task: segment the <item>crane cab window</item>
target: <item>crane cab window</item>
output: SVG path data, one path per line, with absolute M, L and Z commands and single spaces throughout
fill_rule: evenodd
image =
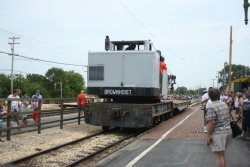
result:
M 140 41 L 111 41 L 111 50 L 116 51 L 132 51 L 130 50 L 135 51 L 152 51 L 152 44 L 150 40 L 144 40 Z
M 96 80 L 104 80 L 104 66 L 90 66 L 89 69 L 89 80 L 95 81 Z

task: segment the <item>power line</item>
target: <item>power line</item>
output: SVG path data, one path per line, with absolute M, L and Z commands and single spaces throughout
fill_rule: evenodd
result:
M 39 43 L 49 46 L 51 46 L 55 48 L 67 51 L 74 52 L 78 54 L 82 54 L 81 55 L 84 53 L 80 52 L 66 48 L 64 48 L 54 44 L 45 42 L 35 39 L 21 35 L 10 31 L 8 31 L 4 29 L 1 29 L 0 27 L 0 31 L 11 34 L 14 34 L 26 39 Z
M 14 54 L 14 56 L 19 57 L 20 57 L 30 60 L 38 61 L 43 62 L 56 64 L 65 65 L 83 67 L 87 67 L 87 65 L 72 64 L 68 63 L 63 63 L 54 61 L 46 60 L 35 58 L 25 56 L 17 54 Z M 4 52 L 5 51 L 0 51 L 0 53 L 3 53 L 9 55 L 9 56 L 13 54 L 10 53 Z
M 12 54 L 7 52 L 1 51 L 0 51 L 0 53 L 11 55 Z
M 132 17 L 134 17 L 137 22 L 141 24 L 144 29 L 152 36 L 157 40 L 165 47 L 167 48 L 168 47 L 164 44 L 166 43 L 164 43 L 155 35 L 148 29 L 142 21 L 140 21 L 140 20 L 126 5 L 121 1 L 123 0 L 118 0 L 121 4 L 128 12 Z M 155 47 L 154 49 L 156 50 Z
M 19 73 L 29 74 L 27 72 L 16 70 L 14 70 L 14 72 Z M 11 71 L 11 69 L 0 69 L 0 71 Z

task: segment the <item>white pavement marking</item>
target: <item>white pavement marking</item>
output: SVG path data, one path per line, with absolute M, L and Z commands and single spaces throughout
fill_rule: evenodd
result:
M 196 112 L 199 110 L 199 106 L 195 111 L 191 113 L 187 116 L 181 121 L 172 128 L 166 132 L 152 145 L 136 157 L 125 166 L 126 167 L 132 167 L 136 163 L 150 151 L 159 144 L 162 140 L 166 138 L 166 136 L 170 133 L 176 128 L 179 126 L 186 120 Z

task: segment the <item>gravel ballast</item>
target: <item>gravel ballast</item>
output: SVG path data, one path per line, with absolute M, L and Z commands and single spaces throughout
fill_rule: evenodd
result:
M 37 131 L 33 132 L 29 132 L 11 136 L 11 141 L 7 141 L 5 137 L 5 142 L 0 142 L 0 165 L 4 164 L 17 159 L 33 154 L 39 151 L 45 150 L 52 147 L 65 143 L 99 132 L 102 131 L 102 128 L 98 126 L 94 126 L 86 124 L 82 121 L 80 125 L 76 123 L 69 124 L 65 125 L 63 129 L 60 129 L 60 127 L 56 127 L 47 129 L 41 131 L 41 134 L 38 134 Z

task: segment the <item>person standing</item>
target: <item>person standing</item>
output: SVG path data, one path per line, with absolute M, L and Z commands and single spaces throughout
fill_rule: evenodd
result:
M 18 114 L 20 111 L 20 101 L 18 100 L 12 100 L 11 103 L 11 112 L 14 113 L 13 118 L 13 122 L 12 126 L 17 126 L 15 125 L 19 126 L 19 114 Z M 19 94 L 19 90 L 16 89 L 12 91 L 14 92 L 7 97 L 9 99 L 20 99 L 19 95 L 17 94 Z M 13 124 L 16 123 L 16 125 Z
M 33 113 L 32 117 L 35 123 L 36 126 L 38 124 L 38 120 L 40 113 L 39 115 L 39 111 L 41 111 L 41 108 L 40 109 L 39 106 L 40 103 L 40 107 L 42 107 L 42 95 L 41 95 L 39 90 L 36 90 L 35 94 L 33 95 L 32 96 L 32 100 L 31 107 L 33 111 Z
M 33 118 L 35 125 L 38 125 L 39 112 L 39 108 L 37 107 L 36 106 L 33 110 L 32 118 Z
M 232 108 L 232 100 L 233 102 L 232 96 L 233 95 L 229 94 L 226 96 L 228 97 L 226 101 L 227 106 L 228 104 L 229 112 L 231 112 Z
M 160 56 L 160 91 L 162 91 L 162 86 L 163 82 L 162 84 L 163 80 L 163 71 L 168 69 L 167 68 L 165 61 L 164 63 L 164 57 L 162 56 Z
M 243 94 L 242 93 L 238 93 L 237 98 L 238 96 L 238 103 L 239 101 L 238 107 L 239 113 L 237 117 L 239 120 L 243 115 L 242 107 L 243 103 Z
M 246 96 L 246 100 L 243 102 L 242 109 L 243 113 L 242 126 L 242 139 L 245 140 L 246 140 L 246 134 L 249 129 L 250 131 L 250 94 L 249 92 Z
M 209 93 L 205 90 L 204 89 L 203 94 L 201 100 L 201 110 L 203 110 L 203 118 L 204 116 L 203 123 L 203 132 L 206 133 L 207 133 L 207 129 L 205 117 L 207 110 L 206 109 L 206 105 L 209 99 L 208 94 Z
M 228 111 L 228 107 L 225 103 L 220 101 L 220 93 L 218 89 L 213 88 L 211 89 L 210 89 L 208 93 L 210 98 L 212 102 L 211 106 L 208 110 L 206 115 L 207 125 L 208 123 L 207 143 L 211 148 L 212 152 L 214 152 L 216 156 L 216 166 L 219 167 L 224 167 L 226 166 L 225 155 L 225 151 L 229 144 L 230 144 L 232 137 L 232 132 L 230 124 L 231 118 L 230 120 L 230 115 Z
M 32 96 L 33 101 L 32 102 L 32 108 L 33 110 L 37 108 L 38 106 L 39 108 L 39 103 L 43 104 L 42 103 L 41 98 L 42 100 L 42 95 L 41 95 L 39 90 L 36 90 L 35 94 L 33 95 Z
M 82 89 L 81 91 L 77 96 L 77 103 L 81 111 L 81 115 L 85 114 L 84 113 L 84 106 L 86 101 L 85 98 L 86 100 L 86 95 Z
M 29 111 L 28 107 L 30 103 L 30 100 L 25 100 L 30 98 L 27 93 L 28 92 L 23 92 L 21 97 L 22 99 L 21 105 L 22 119 L 22 123 L 23 125 L 27 125 L 27 112 Z
M 202 114 L 204 114 L 203 117 L 204 115 L 203 123 L 204 127 L 203 125 L 203 132 L 206 133 L 207 133 L 207 124 L 205 118 L 207 111 L 211 106 L 212 101 L 211 100 L 208 94 L 208 91 L 213 88 L 211 87 L 210 86 L 207 92 L 206 90 L 202 92 L 205 94 L 203 94 L 201 102 L 202 104 L 202 109 L 204 113 Z
M 236 93 L 235 96 L 234 102 L 234 106 L 236 114 L 237 115 L 239 115 L 239 104 L 238 93 Z
M 2 123 L 3 121 L 2 116 L 7 113 L 3 110 L 3 106 L 1 104 L 0 106 L 0 129 L 4 128 L 3 127 Z M 4 142 L 4 140 L 2 138 L 2 131 L 0 131 L 0 142 Z

